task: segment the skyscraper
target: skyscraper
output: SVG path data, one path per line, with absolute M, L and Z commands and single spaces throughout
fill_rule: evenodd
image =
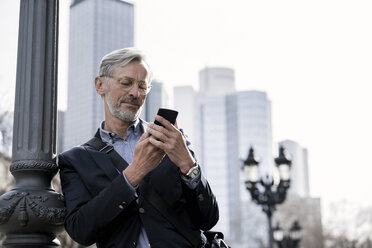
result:
M 119 0 L 73 0 L 70 9 L 70 27 L 69 60 L 68 104 L 65 119 L 64 149 L 81 144 L 88 140 L 95 132 L 100 122 L 104 119 L 103 104 L 102 100 L 95 90 L 94 85 L 94 79 L 98 72 L 98 68 L 101 58 L 106 54 L 116 49 L 133 46 L 134 34 L 134 8 L 133 4 Z
M 294 219 L 298 220 L 303 229 L 303 232 L 307 234 L 301 238 L 301 247 L 308 248 L 317 247 L 321 248 L 324 246 L 323 241 L 323 234 L 321 220 L 321 203 L 319 198 L 314 198 L 310 197 L 309 186 L 308 157 L 308 151 L 295 141 L 291 140 L 286 140 L 279 142 L 279 146 L 283 146 L 291 158 L 291 184 L 289 189 L 287 198 L 283 205 L 279 206 L 277 216 L 281 224 L 289 226 Z
M 145 104 L 141 113 L 141 118 L 149 122 L 153 122 L 154 120 L 155 115 L 156 115 L 159 108 L 166 108 L 167 106 L 167 101 L 168 97 L 162 83 L 155 80 L 152 81 L 152 86 L 151 90 L 148 95 L 147 95 Z
M 216 196 L 219 205 L 220 213 L 220 220 L 214 229 L 224 232 L 229 240 L 235 240 L 239 238 L 240 232 L 240 205 L 239 182 L 239 167 L 238 154 L 236 100 L 234 96 L 229 94 L 235 92 L 235 86 L 234 71 L 229 68 L 219 68 L 205 68 L 200 73 L 200 91 L 197 99 L 196 114 L 197 128 L 195 128 L 197 139 L 197 153 L 203 169 Z
M 220 213 L 220 219 L 215 229 L 224 232 L 228 238 L 234 240 L 239 238 L 240 222 L 240 205 L 239 182 L 238 140 L 237 131 L 236 99 L 232 96 L 209 96 L 207 97 L 199 98 L 198 105 L 198 109 L 200 114 L 199 123 L 200 136 L 199 138 L 200 142 L 198 152 L 202 168 L 216 196 L 219 205 Z
M 234 70 L 230 68 L 220 67 L 207 67 L 199 72 L 199 78 L 200 94 L 210 96 L 222 95 L 226 95 L 230 93 L 235 92 L 235 77 Z
M 253 146 L 256 155 L 260 160 L 260 165 L 261 173 L 271 173 L 273 163 L 272 146 L 272 137 L 271 114 L 271 103 L 264 91 L 243 91 L 237 93 L 238 122 L 239 144 L 239 155 L 241 159 L 247 158 L 249 148 Z
M 310 197 L 309 186 L 308 158 L 308 153 L 307 149 L 300 146 L 297 142 L 291 140 L 279 141 L 279 145 L 284 147 L 289 155 L 291 156 L 292 163 L 291 170 L 291 185 L 289 189 L 289 193 L 295 194 L 298 196 L 306 198 L 306 197 Z
M 192 86 L 179 86 L 174 88 L 173 92 L 174 100 L 174 109 L 180 112 L 177 118 L 178 127 L 182 128 L 193 144 L 195 144 L 196 138 L 195 132 L 196 126 L 196 122 L 197 118 L 195 115 L 196 111 L 196 107 L 197 93 Z
M 259 168 L 261 176 L 267 174 L 272 175 L 273 164 L 272 143 L 271 105 L 271 103 L 265 92 L 252 90 L 253 91 L 244 91 L 236 93 L 237 103 L 238 124 L 239 150 L 239 158 L 243 160 L 247 158 L 250 146 L 254 148 L 255 154 L 260 161 Z M 265 244 L 267 241 L 267 230 L 266 217 L 260 207 L 250 200 L 250 195 L 245 186 L 243 174 L 240 172 L 240 189 L 242 205 L 245 209 L 242 209 L 243 214 L 242 223 L 242 232 L 244 232 L 241 242 L 245 244 L 249 243 L 252 248 L 260 247 L 263 245 L 256 241 L 261 239 Z M 249 211 L 249 217 L 246 215 Z
M 272 137 L 271 114 L 271 103 L 265 92 L 259 91 L 244 91 L 236 93 L 237 102 L 238 124 L 239 150 L 239 159 L 247 159 L 249 148 L 253 147 L 255 154 L 259 160 L 260 173 L 262 176 L 266 174 L 272 175 L 273 162 L 272 147 Z M 241 182 L 240 184 L 242 193 L 241 194 L 242 200 L 245 201 L 249 199 L 249 193 L 246 191 L 243 177 L 241 177 Z

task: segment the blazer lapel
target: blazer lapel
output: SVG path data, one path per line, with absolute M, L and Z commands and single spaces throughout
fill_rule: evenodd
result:
M 103 170 L 106 175 L 107 176 L 112 180 L 116 178 L 118 174 L 119 173 L 114 165 L 108 155 L 102 152 L 97 151 L 92 148 L 91 149 L 87 148 L 86 150 L 87 150 L 97 165 Z

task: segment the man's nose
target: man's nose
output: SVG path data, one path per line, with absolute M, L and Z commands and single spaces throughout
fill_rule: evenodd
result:
M 134 83 L 131 88 L 129 92 L 129 94 L 135 96 L 135 97 L 139 97 L 140 96 L 139 85 L 136 83 Z

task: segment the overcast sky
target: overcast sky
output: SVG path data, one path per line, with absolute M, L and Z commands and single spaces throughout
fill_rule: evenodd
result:
M 198 89 L 198 71 L 206 66 L 225 66 L 235 69 L 237 90 L 262 90 L 267 92 L 272 104 L 273 137 L 276 142 L 285 139 L 291 139 L 308 148 L 309 156 L 311 192 L 313 196 L 319 196 L 326 202 L 344 198 L 366 204 L 372 204 L 371 192 L 372 118 L 371 114 L 372 100 L 372 1 L 350 0 L 269 0 L 265 1 L 235 0 L 224 1 L 216 0 L 193 0 L 183 1 L 161 0 L 140 0 L 131 2 L 135 3 L 135 45 L 146 51 L 156 78 L 163 82 L 168 89 L 177 85 L 192 85 Z M 11 107 L 14 92 L 19 2 L 14 0 L 0 0 L 0 55 L 0 79 L 1 107 Z M 66 108 L 68 17 L 68 0 L 61 0 L 60 35 L 59 105 L 62 109 Z

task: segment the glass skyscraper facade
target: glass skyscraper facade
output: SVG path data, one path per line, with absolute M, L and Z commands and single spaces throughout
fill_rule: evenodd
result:
M 151 90 L 147 96 L 146 101 L 142 110 L 141 114 L 141 118 L 149 122 L 154 122 L 155 115 L 157 114 L 159 108 L 166 108 L 167 106 L 168 95 L 167 95 L 162 83 L 155 80 L 152 80 L 152 86 Z
M 216 196 L 219 205 L 220 213 L 220 219 L 214 230 L 223 231 L 230 240 L 236 240 L 240 234 L 240 204 L 239 181 L 239 172 L 237 124 L 237 116 L 236 99 L 234 94 L 235 90 L 235 80 L 234 71 L 229 68 L 215 67 L 217 68 L 206 68 L 201 71 L 199 75 L 200 90 L 197 94 L 195 122 L 197 123 L 195 130 L 198 157 L 203 170 Z
M 248 155 L 249 148 L 253 146 L 256 155 L 259 160 L 259 173 L 263 176 L 267 174 L 272 176 L 273 170 L 272 137 L 271 110 L 271 103 L 265 92 L 252 90 L 250 91 L 242 91 L 236 93 L 238 124 L 237 132 L 239 139 L 238 138 L 239 158 L 244 161 Z M 259 206 L 250 200 L 250 195 L 245 186 L 243 173 L 240 173 L 240 180 L 239 184 L 240 190 L 241 202 L 244 207 L 242 210 L 242 221 L 241 219 L 242 229 L 241 244 L 249 244 L 253 248 L 259 248 L 262 244 L 256 241 L 261 240 L 265 243 L 267 242 L 267 222 L 266 217 Z
M 174 109 L 180 112 L 179 113 L 177 119 L 178 126 L 183 129 L 187 136 L 194 146 L 196 145 L 196 136 L 195 132 L 197 120 L 196 111 L 196 107 L 197 93 L 192 86 L 179 86 L 174 88 L 173 93 L 173 97 Z
M 236 94 L 237 99 L 238 123 L 239 128 L 238 131 L 240 139 L 239 142 L 239 155 L 242 159 L 247 157 L 249 148 L 253 147 L 255 151 L 255 155 L 260 158 L 260 166 L 264 172 L 270 172 L 272 168 L 272 138 L 271 115 L 271 104 L 267 97 L 267 93 L 260 91 L 243 91 Z
M 267 93 L 260 91 L 244 91 L 236 93 L 237 102 L 238 124 L 239 150 L 239 159 L 247 159 L 249 148 L 253 147 L 256 156 L 259 160 L 260 175 L 264 175 L 267 174 L 272 175 L 273 164 L 272 145 L 271 107 L 271 103 L 267 97 Z M 241 177 L 241 182 L 242 200 L 248 200 L 249 196 L 248 192 L 244 187 L 244 179 Z
M 76 0 L 71 2 L 70 13 L 69 70 L 68 85 L 68 104 L 65 116 L 64 142 L 64 150 L 83 143 L 87 141 L 94 134 L 104 117 L 103 102 L 100 96 L 96 93 L 94 85 L 94 79 L 98 72 L 98 68 L 101 58 L 106 54 L 117 49 L 133 46 L 134 40 L 134 8 L 133 4 L 123 1 L 117 0 Z
M 291 186 L 289 189 L 289 194 L 294 194 L 298 196 L 306 198 L 306 197 L 310 197 L 309 183 L 308 160 L 308 153 L 307 149 L 300 146 L 297 142 L 290 140 L 286 140 L 279 142 L 279 145 L 284 147 L 290 156 L 292 161 L 291 170 Z
M 235 92 L 235 74 L 233 69 L 224 67 L 207 67 L 199 72 L 199 78 L 200 94 L 207 96 L 226 95 L 230 93 Z
M 240 206 L 239 183 L 239 168 L 237 140 L 237 125 L 236 110 L 235 106 L 236 102 L 233 96 L 210 96 L 199 99 L 198 109 L 200 114 L 199 123 L 200 136 L 199 153 L 200 163 L 207 178 L 216 196 L 220 209 L 220 220 L 214 229 L 224 232 L 231 239 L 235 239 L 239 229 L 240 221 Z

